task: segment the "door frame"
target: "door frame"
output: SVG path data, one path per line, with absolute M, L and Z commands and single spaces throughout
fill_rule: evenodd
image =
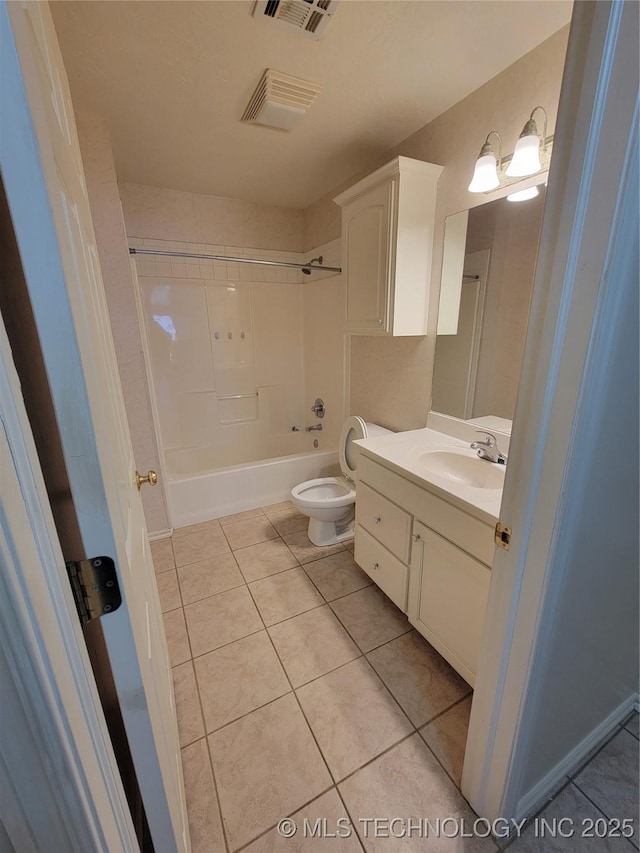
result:
M 615 320 L 619 307 L 614 266 L 637 238 L 637 222 L 625 220 L 621 210 L 633 179 L 631 167 L 638 151 L 637 23 L 633 2 L 577 3 L 574 8 L 533 293 L 531 312 L 504 491 L 500 521 L 514 529 L 510 551 L 496 551 L 462 779 L 462 791 L 477 812 L 489 819 L 526 817 L 540 807 L 556 785 L 584 755 L 577 748 L 571 756 L 558 756 L 559 765 L 530 791 L 521 790 L 531 721 L 527 712 L 541 689 L 542 671 L 540 649 L 544 649 L 555 614 L 555 603 L 564 580 L 565 565 L 556 559 L 561 539 L 576 533 L 565 483 L 570 468 L 584 463 L 574 438 L 587 388 L 607 382 L 608 359 L 596 357 L 597 347 L 607 350 L 616 333 Z

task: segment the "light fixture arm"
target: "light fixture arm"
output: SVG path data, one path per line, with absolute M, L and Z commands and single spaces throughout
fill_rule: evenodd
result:
M 548 119 L 546 111 L 542 106 L 536 106 L 532 111 L 529 119 L 525 125 L 520 136 L 535 135 L 539 135 L 536 123 L 534 119 L 534 115 L 538 110 L 542 111 L 544 118 L 543 132 L 541 140 L 543 150 L 546 151 L 547 145 L 547 137 Z
M 479 157 L 489 154 L 494 154 L 494 148 L 490 141 L 490 136 L 496 136 L 498 140 L 498 151 L 497 166 L 500 170 L 502 162 L 502 146 L 503 144 L 501 135 L 496 131 L 491 130 L 487 136 L 484 144 L 481 149 Z

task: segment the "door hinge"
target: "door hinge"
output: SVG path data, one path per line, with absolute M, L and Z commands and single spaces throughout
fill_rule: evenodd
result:
M 118 609 L 122 601 L 114 561 L 108 557 L 96 557 L 79 561 L 68 561 L 66 565 L 78 614 L 82 625 Z
M 495 527 L 495 533 L 494 538 L 496 544 L 506 550 L 510 550 L 510 544 L 512 532 L 512 528 L 504 525 L 498 522 Z

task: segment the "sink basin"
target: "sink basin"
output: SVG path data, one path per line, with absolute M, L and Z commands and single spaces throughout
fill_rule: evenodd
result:
M 413 460 L 428 473 L 458 484 L 471 487 L 485 489 L 502 489 L 504 484 L 505 466 L 489 462 L 469 453 L 449 450 L 417 452 Z

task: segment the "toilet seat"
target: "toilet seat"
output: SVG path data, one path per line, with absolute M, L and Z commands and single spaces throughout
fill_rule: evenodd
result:
M 366 438 L 368 433 L 366 423 L 360 416 L 350 416 L 345 421 L 341 433 L 339 447 L 339 460 L 341 469 L 344 476 L 348 481 L 355 482 L 357 451 L 352 445 L 352 441 Z
M 356 495 L 355 490 L 347 481 L 336 477 L 329 477 L 325 478 L 318 478 L 306 481 L 294 487 L 291 492 L 292 498 L 299 502 L 301 506 L 311 509 L 319 509 L 330 505 L 334 507 L 346 507 L 353 503 Z

